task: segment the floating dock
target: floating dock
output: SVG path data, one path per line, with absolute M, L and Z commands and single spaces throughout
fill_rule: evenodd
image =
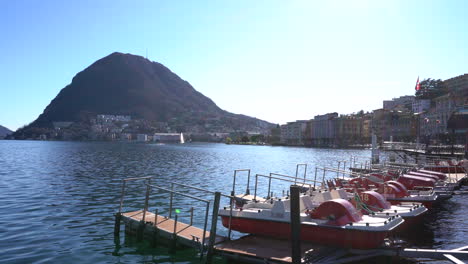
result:
M 450 250 L 409 249 L 387 246 L 381 248 L 369 250 L 358 250 L 327 247 L 305 242 L 299 240 L 299 233 L 294 232 L 294 221 L 291 221 L 291 225 L 293 237 L 289 240 L 282 240 L 252 235 L 247 235 L 234 240 L 230 240 L 231 234 L 230 228 L 227 236 L 216 235 L 220 197 L 228 197 L 232 202 L 237 199 L 252 199 L 251 195 L 235 195 L 233 191 L 230 196 L 179 183 L 171 182 L 171 188 L 165 188 L 151 184 L 151 177 L 123 179 L 120 207 L 115 219 L 114 235 L 119 237 L 121 221 L 125 224 L 125 232 L 132 235 L 136 235 L 139 240 L 146 239 L 152 241 L 158 241 L 162 238 L 170 242 L 174 249 L 179 245 L 196 248 L 200 251 L 200 258 L 206 263 L 211 263 L 213 255 L 219 255 L 239 262 L 252 263 L 283 263 L 305 264 L 318 263 L 323 264 L 356 262 L 379 256 L 394 256 L 414 258 L 424 258 L 448 260 L 454 263 L 465 263 L 460 260 L 468 260 L 468 246 Z M 173 195 L 180 195 L 206 203 L 204 226 L 200 228 L 193 225 L 193 208 L 191 209 L 190 224 L 179 221 L 177 213 L 172 218 L 173 200 Z M 136 180 L 145 180 L 146 194 L 143 210 L 125 212 L 122 211 L 124 199 L 126 182 Z M 152 189 L 156 189 L 167 192 L 170 196 L 168 200 L 169 206 L 169 216 L 159 215 L 157 209 L 152 212 L 148 210 L 150 193 Z M 175 185 L 200 190 L 214 194 L 214 200 L 212 207 L 211 228 L 208 232 L 208 220 L 211 201 L 206 199 L 195 197 L 174 189 Z M 450 182 L 459 182 L 466 178 L 466 174 L 449 174 Z M 298 200 L 300 186 L 291 185 L 291 199 L 296 196 Z M 299 204 L 296 209 L 291 206 L 291 216 L 294 211 L 299 212 Z M 256 187 L 253 198 L 258 199 Z M 266 177 L 275 178 L 271 175 Z M 295 238 L 293 233 L 297 233 Z
M 144 238 L 157 239 L 155 236 L 160 236 L 166 239 L 171 240 L 175 239 L 182 245 L 191 247 L 200 248 L 202 243 L 206 243 L 210 236 L 210 232 L 186 223 L 180 222 L 175 219 L 171 219 L 165 216 L 157 215 L 150 212 L 146 212 L 145 221 L 146 222 L 142 223 L 144 210 L 122 213 L 122 220 L 125 224 L 125 231 L 129 234 L 136 234 L 141 231 Z M 216 236 L 215 243 L 223 242 L 225 238 L 221 236 Z

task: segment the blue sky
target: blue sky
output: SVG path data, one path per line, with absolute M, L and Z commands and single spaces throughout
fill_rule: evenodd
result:
M 148 59 L 164 64 L 225 110 L 257 117 L 275 123 L 282 123 L 299 119 L 311 119 L 315 115 L 334 111 L 343 114 L 380 108 L 383 100 L 414 93 L 415 78 L 448 78 L 468 73 L 468 33 L 467 1 L 377 1 L 369 0 L 347 1 L 300 1 L 250 0 L 228 1 L 104 1 L 42 1 L 1 1 L 0 16 L 0 48 L 1 52 L 0 75 L 0 124 L 14 130 L 34 120 L 58 93 L 64 87 L 71 82 L 73 76 L 97 60 L 115 51 L 145 56 L 148 50 Z

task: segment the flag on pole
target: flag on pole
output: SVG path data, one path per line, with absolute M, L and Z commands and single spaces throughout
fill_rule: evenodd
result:
M 418 76 L 415 88 L 416 91 L 419 91 L 420 89 L 419 76 Z

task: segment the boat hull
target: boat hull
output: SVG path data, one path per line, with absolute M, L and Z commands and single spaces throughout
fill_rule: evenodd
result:
M 348 229 L 338 226 L 315 225 L 301 224 L 301 240 L 313 242 L 319 244 L 338 247 L 361 249 L 371 249 L 381 246 L 390 231 L 369 231 L 352 229 Z M 291 235 L 290 230 L 290 224 L 286 222 L 272 221 L 257 219 L 234 217 L 231 218 L 231 227 L 232 229 L 240 232 L 260 235 L 284 239 L 290 239 Z M 229 228 L 229 216 L 222 216 L 222 222 L 224 227 Z
M 387 201 L 391 203 L 393 205 L 397 205 L 403 202 L 407 202 L 420 203 L 426 207 L 427 209 L 431 209 L 432 208 L 435 201 L 436 200 L 432 200 L 426 201 L 428 200 L 419 200 L 400 198 L 390 198 L 386 197 Z
M 404 220 L 403 224 L 398 227 L 396 231 L 398 233 L 405 233 L 416 226 L 418 226 L 422 224 L 425 214 L 426 213 L 423 213 L 418 215 L 410 217 L 406 216 L 402 216 L 405 221 Z

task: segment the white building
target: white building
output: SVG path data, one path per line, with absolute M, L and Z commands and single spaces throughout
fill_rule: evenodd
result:
M 120 134 L 120 139 L 126 141 L 128 141 L 132 139 L 131 134 L 129 133 L 124 133 Z
M 400 109 L 405 108 L 411 111 L 413 102 L 415 100 L 415 96 L 407 95 L 409 96 L 403 96 L 396 98 L 391 99 L 393 100 L 387 100 L 383 101 L 383 109 L 386 110 L 402 110 Z
M 148 136 L 145 134 L 137 134 L 137 141 L 140 142 L 144 142 L 148 141 Z
M 131 121 L 131 116 L 125 115 L 109 115 L 99 114 L 101 115 L 97 115 L 97 121 L 100 123 L 105 123 L 118 121 L 121 122 L 127 122 Z
M 412 112 L 415 113 L 420 113 L 426 111 L 430 108 L 431 102 L 431 100 L 429 99 L 416 99 L 413 101 L 412 108 Z
M 155 133 L 153 136 L 153 140 L 154 142 L 169 143 L 184 143 L 184 137 L 182 133 Z
M 286 124 L 281 126 L 281 135 L 280 142 L 285 144 L 298 145 L 302 145 L 304 144 L 306 128 L 307 126 L 307 121 L 305 120 L 298 120 L 294 122 L 289 122 Z

